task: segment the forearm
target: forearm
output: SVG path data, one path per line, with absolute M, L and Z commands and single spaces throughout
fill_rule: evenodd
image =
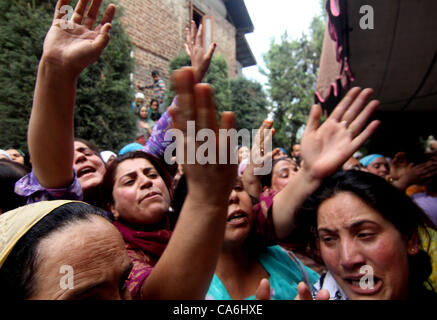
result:
M 322 181 L 313 177 L 304 166 L 289 182 L 286 187 L 282 190 L 274 197 L 272 214 L 275 231 L 278 238 L 282 239 L 288 236 L 294 228 L 295 222 L 295 216 L 297 211 L 303 203 L 320 185 Z
M 200 202 L 197 196 L 189 193 L 185 201 L 174 232 L 166 249 L 142 287 L 142 298 L 147 299 L 204 299 L 213 276 L 221 247 L 224 234 L 227 205 L 227 200 L 218 206 L 205 204 L 205 198 Z
M 260 195 L 262 191 L 262 187 L 260 179 L 261 176 L 255 176 L 254 173 L 255 167 L 249 163 L 243 172 L 242 177 L 244 187 L 248 194 L 253 197 L 259 199 L 259 195 Z
M 74 118 L 74 108 L 77 78 L 62 70 L 62 68 L 47 62 L 43 58 L 39 65 L 32 110 L 29 124 L 28 137 L 28 142 L 34 173 L 42 186 L 49 188 L 57 188 L 64 187 L 70 184 L 73 178 L 72 164 L 73 160 Z

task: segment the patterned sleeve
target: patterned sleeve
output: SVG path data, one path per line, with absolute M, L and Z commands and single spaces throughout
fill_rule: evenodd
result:
M 127 287 L 133 299 L 138 300 L 142 299 L 141 289 L 144 282 L 150 274 L 153 268 L 154 264 L 141 250 L 136 250 L 131 248 L 127 248 L 128 255 L 131 259 L 133 266 L 131 272 L 127 281 Z
M 73 169 L 74 173 L 74 178 L 71 184 L 65 188 L 51 189 L 46 188 L 41 185 L 34 174 L 33 171 L 26 175 L 16 182 L 15 187 L 15 192 L 19 195 L 27 197 L 27 204 L 33 203 L 41 201 L 52 200 L 83 200 L 83 193 L 75 172 Z
M 275 192 L 270 192 L 267 194 L 264 193 L 260 195 L 260 202 L 253 207 L 254 215 L 255 219 L 254 226 L 252 230 L 254 236 L 256 240 L 260 245 L 269 246 L 277 244 L 278 240 L 274 228 L 272 215 L 273 199 Z
M 168 139 L 168 141 L 164 139 L 166 131 L 173 127 L 172 118 L 167 110 L 160 118 L 156 123 L 152 131 L 151 135 L 147 141 L 143 151 L 153 155 L 159 158 L 163 158 L 166 147 L 170 145 L 173 141 Z M 175 97 L 171 105 L 176 107 L 178 106 L 177 97 Z

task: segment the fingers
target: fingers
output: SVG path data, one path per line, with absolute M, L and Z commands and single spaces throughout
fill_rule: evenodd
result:
M 54 16 L 54 19 L 62 19 L 62 18 L 65 14 L 66 13 L 61 13 L 61 9 L 64 5 L 68 5 L 70 1 L 71 0 L 59 0 L 56 5 Z
M 101 4 L 103 0 L 93 0 L 91 5 L 86 16 L 85 17 L 84 22 L 84 26 L 89 27 L 87 28 L 92 29 L 96 21 L 97 17 Z
M 316 300 L 329 300 L 330 298 L 330 294 L 328 290 L 323 289 L 319 291 L 316 296 Z
M 300 282 L 298 285 L 297 292 L 298 290 L 298 294 L 295 299 L 296 300 L 313 300 L 312 294 L 307 286 L 304 282 Z
M 188 43 L 190 44 L 194 44 L 191 42 L 195 41 L 196 37 L 197 29 L 196 24 L 192 19 L 191 24 L 191 33 L 190 38 Z
M 255 298 L 255 300 L 269 300 L 270 298 L 270 285 L 268 279 L 262 279 L 256 291 Z
M 361 88 L 357 87 L 355 87 L 348 91 L 346 95 L 337 106 L 332 113 L 330 117 L 330 118 L 339 122 L 342 118 L 344 114 L 349 107 L 350 106 L 361 91 Z
M 320 118 L 322 114 L 322 110 L 320 106 L 318 105 L 313 105 L 310 112 L 307 122 L 306 127 L 304 134 L 304 135 L 313 131 L 317 130 L 317 129 L 319 126 L 320 122 Z
M 354 150 L 358 150 L 370 137 L 376 130 L 379 125 L 380 125 L 380 121 L 378 120 L 374 120 L 366 127 L 367 128 L 360 133 L 352 142 L 352 149 Z
M 203 25 L 201 24 L 200 23 L 199 28 L 195 40 L 196 42 L 195 43 L 203 48 Z
M 354 120 L 361 111 L 370 97 L 373 93 L 373 89 L 367 88 L 362 91 L 361 92 L 347 109 L 346 111 L 341 119 L 342 121 L 346 121 L 349 124 Z
M 230 129 L 234 129 L 236 126 L 236 118 L 234 113 L 232 112 L 226 111 L 221 113 L 221 127 L 228 130 Z
M 361 113 L 351 122 L 348 129 L 352 137 L 355 137 L 361 130 L 367 122 L 376 109 L 377 108 L 379 107 L 379 101 L 375 100 L 374 100 L 369 103 Z
M 214 42 L 212 43 L 211 43 L 206 54 L 206 58 L 207 60 L 211 60 L 212 57 L 215 51 L 216 47 L 216 43 Z
M 184 132 L 186 132 L 187 125 L 187 121 L 194 120 L 196 115 L 196 111 L 194 105 L 194 76 L 192 68 L 187 67 L 175 71 L 172 76 L 173 84 L 175 90 L 178 96 L 179 108 L 175 109 L 172 115 L 174 115 L 174 121 L 175 127 Z
M 208 128 L 212 130 L 216 133 L 218 132 L 218 127 L 216 119 L 216 114 L 213 99 L 212 87 L 207 84 L 198 84 L 194 86 L 194 102 L 196 114 L 195 118 L 196 124 L 196 129 L 199 130 Z
M 95 42 L 96 47 L 101 48 L 99 49 L 104 49 L 108 43 L 110 39 L 110 38 L 109 34 L 112 27 L 110 23 L 108 23 L 104 25 L 99 32 L 98 36 L 96 37 Z
M 112 4 L 111 4 L 109 5 L 108 5 L 105 11 L 105 13 L 100 23 L 101 26 L 103 26 L 107 23 L 111 23 L 115 15 L 116 11 L 116 6 Z
M 81 24 L 86 8 L 89 1 L 90 0 L 79 0 L 79 1 L 76 6 L 72 19 L 73 22 L 79 24 Z

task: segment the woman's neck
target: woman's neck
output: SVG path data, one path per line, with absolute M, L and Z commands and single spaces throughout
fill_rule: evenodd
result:
M 248 297 L 254 295 L 262 278 L 268 278 L 269 276 L 255 255 L 251 254 L 248 247 L 244 244 L 239 246 L 231 247 L 224 247 L 220 255 L 215 272 L 226 288 L 232 299 L 243 299 Z

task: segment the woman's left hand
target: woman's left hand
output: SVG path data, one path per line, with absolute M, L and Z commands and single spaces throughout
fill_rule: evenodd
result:
M 203 33 L 203 26 L 201 25 L 199 26 L 199 30 L 197 30 L 195 22 L 191 20 L 191 29 L 186 28 L 186 38 L 185 49 L 188 56 L 190 57 L 192 66 L 194 70 L 194 79 L 196 83 L 200 83 L 202 80 L 208 69 L 213 55 L 216 47 L 216 43 L 212 41 L 206 53 L 205 51 Z

